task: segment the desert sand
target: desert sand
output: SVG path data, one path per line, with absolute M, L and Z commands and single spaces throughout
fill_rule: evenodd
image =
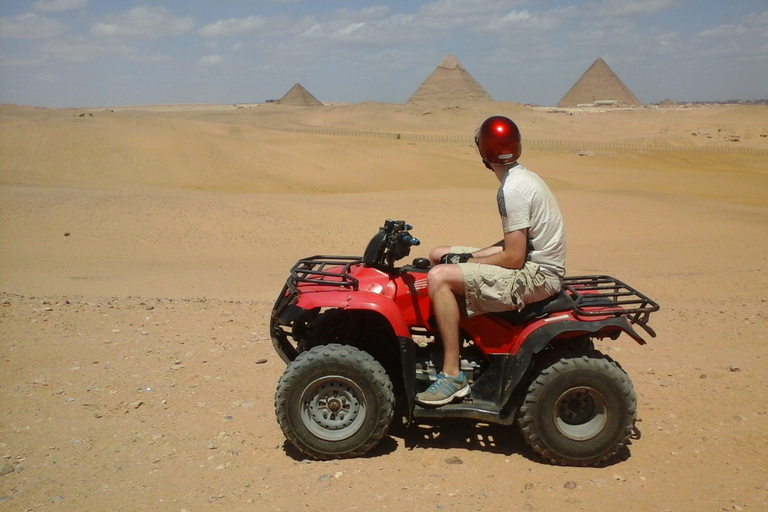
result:
M 768 107 L 724 106 L 621 110 L 555 110 L 495 102 L 449 107 L 364 104 L 301 108 L 276 105 L 179 105 L 90 109 L 48 109 L 4 105 L 0 112 L 0 510 L 314 511 L 371 510 L 681 511 L 768 510 Z M 480 245 L 496 242 L 501 232 L 494 201 L 497 181 L 480 163 L 470 138 L 476 126 L 490 114 L 505 114 L 519 122 L 524 138 L 523 163 L 546 179 L 561 204 L 568 234 L 568 274 L 602 273 L 624 280 L 658 301 L 663 309 L 650 318 L 658 336 L 642 347 L 625 336 L 598 347 L 620 362 L 632 380 L 639 398 L 638 435 L 622 458 L 598 468 L 557 467 L 542 462 L 524 443 L 515 428 L 462 422 L 397 426 L 368 457 L 330 462 L 308 462 L 285 444 L 273 413 L 274 388 L 285 366 L 273 351 L 267 330 L 271 306 L 296 258 L 316 254 L 359 254 L 385 218 L 406 219 L 422 242 L 410 257 L 425 256 L 431 246 L 449 243 Z

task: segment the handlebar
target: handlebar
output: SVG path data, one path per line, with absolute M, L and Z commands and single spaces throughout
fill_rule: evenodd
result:
M 394 220 L 388 219 L 371 240 L 366 249 L 363 259 L 365 265 L 386 268 L 390 268 L 394 267 L 394 262 L 407 256 L 410 252 L 410 247 L 420 245 L 421 241 L 410 235 L 409 230 L 414 228 L 402 220 Z
M 412 246 L 419 246 L 421 242 L 420 241 L 420 240 L 416 238 L 411 236 L 408 232 L 402 234 L 400 238 L 402 242 L 403 242 Z

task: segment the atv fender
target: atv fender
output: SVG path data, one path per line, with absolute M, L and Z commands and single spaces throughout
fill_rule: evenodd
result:
M 408 326 L 403 318 L 400 310 L 391 299 L 381 294 L 364 291 L 334 291 L 302 294 L 295 305 L 305 310 L 312 310 L 318 308 L 329 309 L 362 310 L 373 311 L 382 315 L 392 327 L 396 337 L 410 337 Z
M 546 325 L 531 332 L 525 339 L 517 353 L 507 358 L 504 371 L 503 388 L 499 389 L 498 404 L 503 405 L 508 402 L 530 365 L 533 356 L 543 350 L 551 341 L 568 333 L 585 334 L 595 338 L 601 331 L 606 331 L 606 337 L 617 337 L 622 332 L 626 333 L 641 345 L 646 344 L 645 340 L 637 333 L 625 317 L 613 317 L 596 321 L 559 322 Z M 489 394 L 493 394 L 492 390 L 488 389 Z M 483 390 L 482 385 L 478 391 Z

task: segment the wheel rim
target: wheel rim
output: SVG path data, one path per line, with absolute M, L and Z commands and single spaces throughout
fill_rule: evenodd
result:
M 327 376 L 316 380 L 306 387 L 301 398 L 301 419 L 307 429 L 318 438 L 327 441 L 337 441 L 346 439 L 355 434 L 361 427 L 366 415 L 366 405 L 363 392 L 357 384 L 351 380 L 341 376 Z
M 561 395 L 556 402 L 554 411 L 555 425 L 561 434 L 573 440 L 582 441 L 594 438 L 603 430 L 608 420 L 606 403 L 602 395 L 594 389 L 589 387 L 576 387 L 568 390 Z

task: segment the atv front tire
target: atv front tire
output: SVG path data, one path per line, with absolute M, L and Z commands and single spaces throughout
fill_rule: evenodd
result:
M 588 356 L 561 359 L 543 370 L 530 385 L 518 419 L 518 425 L 525 440 L 540 455 L 555 464 L 585 466 L 598 464 L 611 458 L 626 444 L 633 429 L 636 416 L 636 396 L 628 376 L 617 364 L 596 350 Z
M 279 381 L 275 397 L 275 406 L 278 423 L 287 439 L 304 454 L 319 460 L 356 457 L 365 454 L 386 435 L 392 420 L 395 401 L 391 381 L 381 364 L 367 353 L 353 347 L 335 344 L 329 344 L 315 347 L 298 355 L 288 366 Z

